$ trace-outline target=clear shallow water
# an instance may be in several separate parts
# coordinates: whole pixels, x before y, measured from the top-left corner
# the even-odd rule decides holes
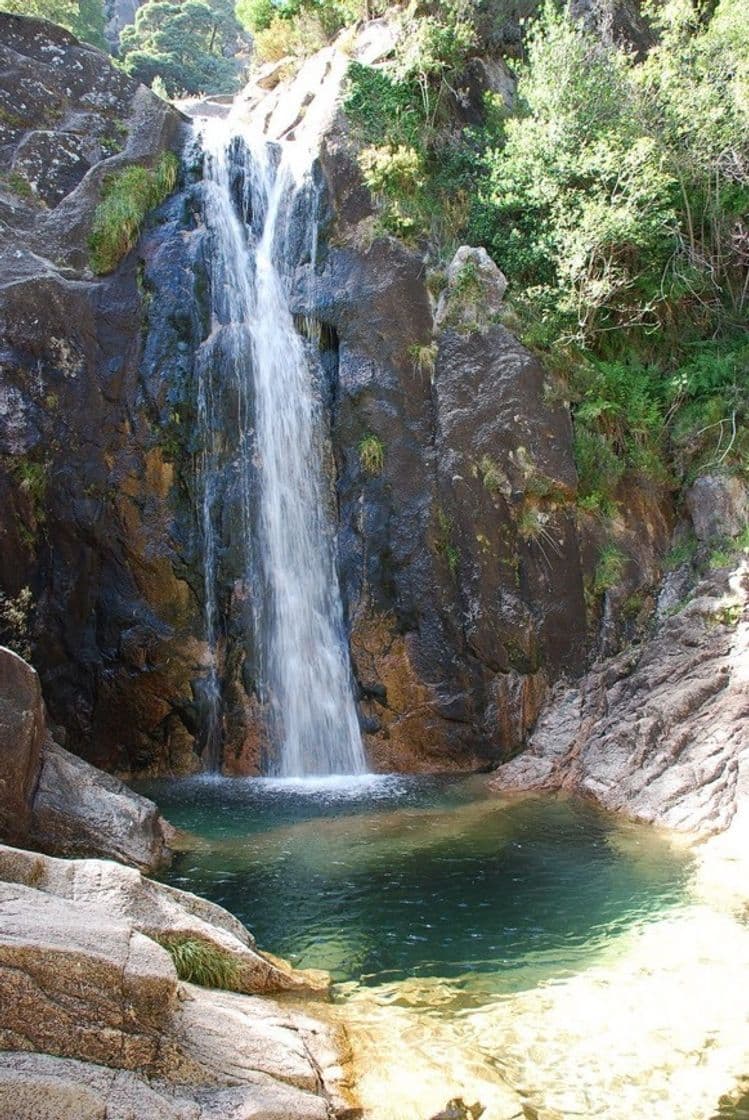
[[[196,848],[177,857],[167,881],[223,904],[247,924],[262,945],[299,966],[329,969],[337,981],[377,986],[409,978],[444,978],[470,1004],[568,975],[591,962],[620,932],[681,904],[690,861],[649,829],[621,823],[580,802],[547,798],[507,800],[485,794],[485,778],[368,777],[310,782],[203,778],[150,784],[143,790],[156,799],[168,820],[200,838]]]

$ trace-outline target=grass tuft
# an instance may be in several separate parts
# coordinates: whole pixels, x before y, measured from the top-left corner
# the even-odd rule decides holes
[[[362,468],[366,474],[372,477],[380,475],[384,467],[384,443],[375,435],[370,433],[362,438],[358,445],[359,458]]]
[[[239,975],[239,964],[228,955],[206,942],[193,938],[155,939],[171,956],[179,978],[187,982],[210,988],[237,990]]]
[[[136,243],[146,215],[170,194],[176,183],[179,166],[177,158],[172,152],[163,153],[153,169],[137,166],[128,167],[106,179],[102,199],[95,212],[89,243],[91,267],[96,274],[100,275],[112,272]]]
[[[425,344],[415,343],[409,347],[408,353],[413,363],[415,368],[420,374],[432,376],[434,375],[438,349],[437,342],[432,342]]]

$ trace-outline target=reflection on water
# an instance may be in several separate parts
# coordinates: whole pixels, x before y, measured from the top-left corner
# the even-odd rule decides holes
[[[195,780],[149,788],[173,823],[199,835],[205,843],[178,858],[168,881],[203,894],[227,907],[249,925],[258,940],[299,966],[329,969],[337,981],[375,985],[408,979],[437,978],[452,980],[445,1006],[466,1005],[570,972],[602,950],[614,933],[679,902],[688,861],[649,831],[618,826],[610,818],[580,803],[548,799],[503,800],[486,796],[484,779],[370,777],[310,782]]]

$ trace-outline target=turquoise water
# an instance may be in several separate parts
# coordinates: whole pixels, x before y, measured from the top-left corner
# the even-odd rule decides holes
[[[222,904],[247,924],[261,945],[303,967],[327,968],[337,980],[376,985],[411,977],[447,979],[478,997],[519,990],[583,967],[621,930],[681,903],[689,862],[649,829],[620,823],[583,803],[551,798],[507,799],[487,793],[485,778],[371,777],[319,783],[204,778],[150,784],[145,789],[173,824],[194,834],[194,849],[178,855],[166,881]]]

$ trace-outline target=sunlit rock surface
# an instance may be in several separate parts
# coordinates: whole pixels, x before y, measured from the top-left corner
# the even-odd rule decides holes
[[[133,928],[151,938],[175,942],[192,938],[226,954],[235,969],[235,988],[247,992],[328,990],[328,979],[325,973],[295,971],[276,958],[265,956],[257,950],[253,938],[241,923],[224,909],[196,896],[145,878],[137,871],[108,861],[85,859],[70,861],[0,846],[0,880],[33,888],[45,895],[86,905],[91,911],[132,924]]]
[[[0,1047],[0,1116],[5,1120],[35,1120],[39,1117],[71,1118],[137,1115],[212,1120],[229,1116],[274,1120],[292,1116],[312,1120],[355,1115],[341,1062],[346,1050],[342,1034],[323,1027],[317,1020],[259,997],[209,990],[180,982],[164,943],[197,939],[237,963],[237,986],[252,991],[305,986],[307,978],[266,960],[254,947],[250,936],[231,915],[193,896],[143,880],[137,872],[101,861],[67,862],[3,847],[0,852]]]
[[[743,559],[737,568],[717,569],[696,585],[686,602],[679,603],[660,623],[653,637],[613,658],[596,664],[578,688],[561,687],[541,716],[528,750],[498,770],[494,783],[497,789],[565,789],[591,796],[607,808],[688,832],[708,834],[724,831],[749,793],[749,635],[747,562]]]

